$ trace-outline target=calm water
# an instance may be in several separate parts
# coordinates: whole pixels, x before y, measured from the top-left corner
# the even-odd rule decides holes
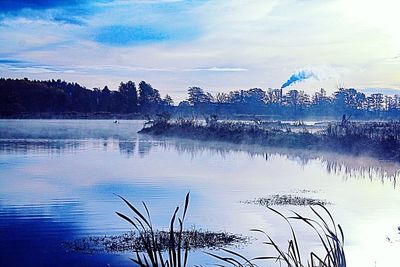
[[[333,204],[329,207],[338,222],[343,226],[346,237],[346,249],[349,266],[393,266],[400,261],[400,236],[397,229],[400,224],[400,193],[396,185],[396,178],[400,171],[400,165],[363,158],[344,157],[330,154],[311,154],[299,151],[262,150],[256,147],[240,147],[229,145],[142,136],[136,133],[144,123],[140,121],[122,121],[118,124],[108,121],[1,120],[0,128],[0,266],[131,266],[128,258],[131,254],[114,254],[70,252],[60,243],[78,238],[93,235],[118,234],[128,231],[130,227],[115,215],[114,211],[129,212],[114,194],[123,195],[138,206],[144,199],[152,211],[154,221],[158,228],[167,228],[169,219],[175,206],[182,203],[186,192],[191,191],[191,201],[186,225],[207,230],[226,231],[253,237],[252,242],[239,251],[248,256],[268,255],[273,252],[261,244],[263,237],[249,232],[251,228],[263,229],[280,242],[286,241],[288,229],[281,219],[264,207],[240,203],[244,201],[275,194],[288,194],[325,199]],[[303,245],[311,248],[317,244],[310,231],[297,224]],[[199,250],[190,255],[191,263],[216,263]],[[287,214],[294,210],[306,215],[310,214],[308,207],[278,206],[279,210]]]

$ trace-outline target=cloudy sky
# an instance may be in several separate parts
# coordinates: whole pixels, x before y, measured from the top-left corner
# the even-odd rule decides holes
[[[311,92],[323,87],[330,92],[340,86],[363,88],[377,88],[400,89],[400,15],[400,1],[394,0],[185,0],[0,0],[0,76],[41,79],[62,79],[78,82],[88,87],[102,87],[107,84],[114,89],[120,81],[148,81],[163,94],[169,93],[176,99],[183,99],[188,86],[200,86],[211,92],[253,88],[280,88],[293,73],[304,71],[313,73],[308,80],[287,87],[305,90]]]

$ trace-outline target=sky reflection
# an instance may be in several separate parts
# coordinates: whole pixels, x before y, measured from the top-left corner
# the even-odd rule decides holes
[[[289,151],[214,143],[196,142],[187,140],[154,138],[135,134],[143,122],[121,121],[118,126],[109,121],[62,121],[58,124],[44,121],[5,122],[0,121],[0,185],[0,230],[7,240],[15,238],[13,242],[3,241],[2,245],[13,244],[8,249],[15,252],[1,260],[13,262],[20,249],[26,249],[19,241],[26,237],[34,243],[39,239],[48,239],[49,250],[46,245],[26,243],[40,255],[54,255],[54,261],[63,262],[64,251],[55,251],[62,240],[91,235],[118,234],[129,230],[128,225],[114,214],[115,211],[130,212],[115,194],[123,195],[136,205],[141,205],[141,201],[146,201],[152,212],[154,221],[158,228],[167,228],[169,219],[175,206],[182,203],[185,193],[191,191],[191,199],[187,226],[246,235],[252,235],[248,230],[255,227],[266,230],[281,242],[285,241],[286,229],[281,219],[267,211],[265,207],[241,204],[242,201],[275,194],[293,194],[326,200],[333,203],[329,208],[345,230],[349,261],[349,265],[364,266],[386,266],[400,260],[394,251],[399,248],[397,228],[400,224],[400,215],[397,204],[400,200],[395,183],[399,168],[398,164],[370,159],[297,151]],[[263,238],[257,235],[258,239],[241,251],[251,256],[265,255],[266,251],[260,244]],[[304,226],[298,225],[300,233],[308,247],[316,246],[315,241]],[[279,206],[279,210],[288,215],[292,209],[306,215],[311,212],[305,207]],[[107,262],[102,257],[83,255],[83,258],[93,259],[93,263]],[[127,255],[112,255],[111,262],[127,259]],[[199,252],[192,259],[213,262]],[[4,128],[18,128],[15,139]],[[68,254],[71,260],[81,256]]]

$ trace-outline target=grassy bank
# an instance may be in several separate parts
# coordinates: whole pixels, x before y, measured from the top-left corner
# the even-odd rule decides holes
[[[187,138],[206,141],[220,141],[238,144],[243,144],[311,150],[331,151],[356,155],[363,155],[388,160],[400,161],[400,122],[354,122],[330,123],[316,130],[313,126],[299,125],[293,126],[282,124],[263,122],[252,123],[209,120],[204,123],[199,121],[182,119],[173,121],[162,119],[158,119],[147,124],[139,133],[172,137],[176,137]]]

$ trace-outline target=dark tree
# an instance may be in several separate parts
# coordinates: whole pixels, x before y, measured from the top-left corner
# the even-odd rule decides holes
[[[138,100],[136,87],[134,82],[130,81],[126,83],[121,82],[119,88],[119,92],[121,93],[123,101],[122,106],[122,110],[127,113],[131,113],[137,111],[137,108]]]
[[[160,95],[158,90],[153,88],[152,86],[144,81],[141,81],[139,85],[139,101],[140,109],[147,112],[152,110],[156,110],[158,107],[162,102]]]
[[[174,103],[173,99],[167,94],[164,98],[163,100],[164,104],[168,106],[172,106]]]
[[[205,103],[210,103],[213,99],[213,98],[209,93],[205,93],[202,88],[198,87],[190,87],[188,90],[188,101],[191,105],[195,106],[196,104]]]

